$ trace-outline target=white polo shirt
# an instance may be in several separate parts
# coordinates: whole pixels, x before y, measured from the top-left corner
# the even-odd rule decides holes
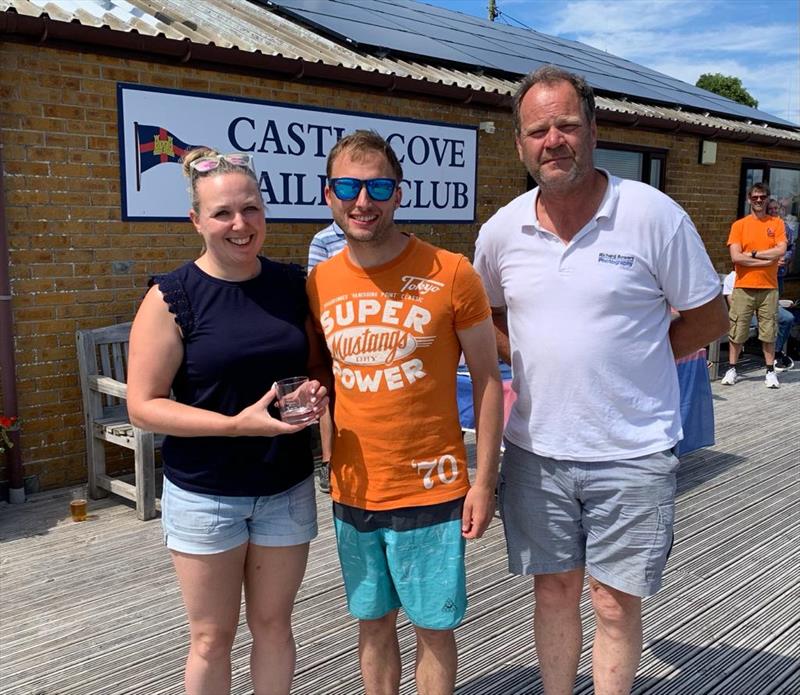
[[[479,231],[474,264],[483,279],[492,307],[506,307],[512,354],[513,388],[517,395],[504,436],[519,447],[557,460],[592,461],[631,458],[669,449],[682,438],[677,373],[668,336],[671,306],[679,310],[693,309],[710,301],[719,293],[719,278],[688,215],[673,200],[650,186],[604,174],[610,183],[595,215],[568,245],[539,226],[535,211],[538,188],[521,195],[496,213]]]

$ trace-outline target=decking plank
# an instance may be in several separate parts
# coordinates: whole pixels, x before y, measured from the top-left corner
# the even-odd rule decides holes
[[[645,647],[634,691],[638,695],[800,695],[800,589],[797,570],[800,550],[796,520],[800,493],[800,429],[780,426],[796,420],[800,375],[799,370],[781,374],[782,389],[766,390],[758,373],[730,388],[714,384],[717,446],[684,457],[680,468],[676,542],[661,592],[645,602]],[[162,544],[159,521],[139,522],[132,507],[112,497],[90,503],[91,520],[79,525],[68,520],[68,490],[39,494],[22,506],[0,505],[0,692],[4,695],[180,695],[188,631],[169,556]],[[532,638],[532,581],[507,574],[502,526],[496,520],[483,539],[468,544],[469,611],[458,633],[460,659],[457,695],[536,695],[542,692]],[[313,542],[309,566],[293,617],[298,656],[294,695],[356,695],[361,692],[356,653],[357,625],[345,610],[328,500],[319,498],[320,536]],[[233,652],[233,694],[250,694],[248,667],[250,636],[242,619]],[[401,618],[399,636],[404,665],[401,695],[413,694],[413,628]],[[591,693],[589,638],[582,649],[576,693]],[[587,592],[580,604],[585,630],[594,629]]]

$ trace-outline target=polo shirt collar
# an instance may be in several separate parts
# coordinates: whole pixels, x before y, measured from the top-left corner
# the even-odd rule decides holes
[[[619,189],[620,179],[610,174],[607,170],[598,168],[597,170],[604,174],[607,180],[607,186],[602,199],[594,215],[575,236],[570,243],[573,243],[593,229],[601,219],[610,218],[614,213],[619,197]],[[532,192],[531,202],[534,222],[522,225],[522,230],[529,233],[538,232],[552,236],[551,232],[543,228],[539,223],[537,211],[537,203],[541,188],[537,186]]]

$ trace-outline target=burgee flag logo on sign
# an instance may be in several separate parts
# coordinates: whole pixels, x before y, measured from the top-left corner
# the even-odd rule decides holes
[[[135,123],[137,159],[137,191],[141,190],[140,185],[141,174],[160,164],[171,162],[179,163],[186,152],[199,146],[185,143],[163,127]]]

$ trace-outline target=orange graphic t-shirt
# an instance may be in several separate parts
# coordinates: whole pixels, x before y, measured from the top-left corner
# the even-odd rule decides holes
[[[363,270],[350,261],[348,249],[313,268],[307,284],[312,315],[331,352],[335,379],[334,442],[331,463],[331,494],[335,501],[362,509],[381,510],[436,504],[463,497],[469,488],[466,455],[461,435],[456,396],[456,371],[461,349],[456,330],[467,329],[490,316],[490,308],[480,278],[464,256],[437,248],[412,236],[402,253],[387,264]]]
[[[740,244],[743,254],[750,254],[753,250],[762,251],[775,247],[786,240],[785,227],[783,221],[777,217],[767,217],[762,221],[751,214],[733,223],[727,243],[728,246],[735,243]],[[775,264],[764,267],[749,267],[735,264],[736,275],[735,288],[763,289],[776,289],[778,285],[777,277],[779,265]]]

